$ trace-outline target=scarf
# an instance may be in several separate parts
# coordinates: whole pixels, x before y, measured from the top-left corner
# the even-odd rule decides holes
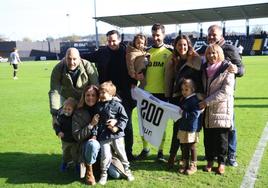
[[[219,63],[209,64],[208,63],[208,67],[206,69],[207,74],[209,78],[213,77],[214,75],[218,70],[222,63],[223,62],[217,62]]]

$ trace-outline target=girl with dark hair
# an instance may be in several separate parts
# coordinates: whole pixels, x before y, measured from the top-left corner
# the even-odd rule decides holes
[[[166,65],[165,80],[166,85],[165,92],[165,97],[169,98],[169,101],[174,104],[178,105],[178,103],[182,97],[181,84],[184,79],[192,79],[196,87],[196,92],[198,97],[201,98],[203,91],[202,83],[201,79],[202,75],[201,70],[201,65],[202,63],[201,58],[194,50],[191,42],[188,36],[184,35],[180,35],[176,37],[174,43],[174,47],[172,60]],[[170,156],[168,162],[169,168],[172,168],[176,159],[176,155],[179,148],[180,143],[177,138],[178,126],[178,121],[174,123],[172,141],[170,149]]]

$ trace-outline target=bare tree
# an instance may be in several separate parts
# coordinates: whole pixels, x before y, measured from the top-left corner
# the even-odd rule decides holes
[[[6,41],[7,39],[4,35],[0,35],[0,42]]]
[[[263,32],[263,26],[259,25],[255,25],[252,29],[251,32],[254,34],[260,34],[261,32],[262,30]]]
[[[25,37],[21,40],[24,42],[32,42],[32,39],[29,37]]]

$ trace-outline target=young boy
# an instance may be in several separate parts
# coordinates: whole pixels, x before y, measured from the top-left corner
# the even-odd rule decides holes
[[[106,184],[108,175],[107,172],[112,160],[111,146],[116,153],[119,159],[122,162],[128,181],[133,181],[134,178],[129,168],[129,162],[126,155],[124,143],[124,131],[128,118],[124,108],[120,102],[115,98],[116,92],[116,88],[114,84],[110,81],[101,84],[99,90],[100,94],[99,99],[100,101],[97,106],[98,110],[99,117],[98,132],[98,136],[97,136],[101,146],[101,177],[98,184],[104,185]],[[116,119],[117,121],[116,125],[112,126],[107,124],[109,119]]]
[[[60,168],[61,171],[64,172],[67,170],[68,164],[73,162],[77,163],[78,149],[78,145],[72,135],[72,116],[77,104],[76,100],[70,97],[66,100],[65,101],[57,116],[57,120],[54,125],[53,124],[57,136],[61,139],[62,143],[62,153],[63,151],[62,157],[63,161]],[[78,165],[76,165],[76,168],[78,168]]]

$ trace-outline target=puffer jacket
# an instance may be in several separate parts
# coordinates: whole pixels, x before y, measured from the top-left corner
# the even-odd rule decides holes
[[[125,110],[123,106],[120,102],[115,99],[114,99],[107,101],[103,102],[99,102],[96,106],[97,106],[97,112],[100,116],[100,118],[98,126],[98,138],[97,136],[98,141],[104,141],[110,139],[117,139],[122,137],[125,136],[124,130],[128,121],[128,117]],[[118,131],[114,133],[109,129],[107,127],[107,121],[110,119],[116,119],[117,121],[116,125],[119,129]]]
[[[73,137],[72,132],[72,116],[66,116],[63,112],[63,108],[61,108],[57,116],[57,120],[53,125],[53,127],[55,131],[56,135],[58,135],[60,131],[64,133],[64,137],[60,139],[63,141],[73,143],[71,142],[76,142]]]
[[[203,68],[203,72],[202,79],[204,87],[206,94],[205,102],[208,104],[205,110],[204,121],[203,127],[208,128],[229,128],[232,126],[233,118],[233,114],[234,96],[233,98],[235,79],[234,74],[228,72],[227,69],[229,65],[229,61],[223,61],[221,66],[209,83],[208,82],[207,74],[206,73],[207,63],[204,64]]]
[[[98,73],[96,68],[94,64],[89,62],[89,61],[81,59],[81,62],[78,67],[79,73],[79,74],[76,85],[73,84],[71,77],[67,71],[67,66],[64,58],[63,60],[56,65],[53,69],[51,74],[50,85],[49,97],[50,105],[50,111],[52,115],[57,115],[58,110],[62,105],[63,102],[66,98],[71,97],[75,98],[76,100],[80,100],[81,95],[84,88],[86,86],[90,84],[94,84],[98,85]]]

